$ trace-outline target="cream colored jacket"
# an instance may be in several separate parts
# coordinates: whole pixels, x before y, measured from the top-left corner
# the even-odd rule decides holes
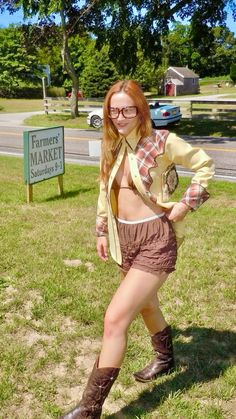
[[[181,201],[190,206],[193,211],[209,198],[209,194],[206,190],[209,180],[214,176],[214,165],[212,159],[201,149],[193,147],[178,136],[165,130],[153,130],[152,136],[144,138],[138,138],[134,132],[130,133],[127,137],[121,137],[115,150],[115,162],[112,168],[107,186],[101,181],[97,209],[97,213],[96,230],[97,236],[103,236],[108,234],[109,240],[111,257],[120,265],[122,260],[116,223],[117,207],[116,199],[112,185],[122,161],[125,153],[127,150],[132,180],[142,198],[148,203],[153,202],[166,209],[173,207],[176,202],[171,201],[171,196],[178,184],[178,176],[175,167],[176,164],[195,172],[190,184],[181,200]],[[173,223],[178,243],[180,245],[184,238],[184,221],[180,221]]]

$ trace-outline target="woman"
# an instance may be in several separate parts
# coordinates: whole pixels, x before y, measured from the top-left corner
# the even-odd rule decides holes
[[[109,238],[110,253],[120,268],[123,278],[107,309],[104,321],[104,332],[101,353],[95,364],[80,403],[76,408],[64,417],[64,419],[93,418],[100,418],[104,401],[108,394],[113,383],[117,377],[124,357],[127,343],[127,333],[129,325],[140,312],[150,333],[155,354],[155,358],[145,369],[134,374],[135,379],[142,382],[154,380],[158,375],[170,372],[174,367],[174,360],[171,333],[171,328],[165,320],[158,303],[157,293],[169,274],[175,270],[177,247],[183,240],[183,221],[187,213],[198,208],[210,196],[205,189],[214,172],[212,160],[204,151],[192,147],[181,139],[165,130],[152,130],[149,107],[141,89],[134,80],[116,82],[108,91],[104,104],[104,129],[102,149],[100,184],[97,215],[97,251],[100,258],[105,262],[108,258],[107,234]],[[174,165],[179,164],[196,172],[180,202],[170,202],[170,195],[176,188],[179,180]]]

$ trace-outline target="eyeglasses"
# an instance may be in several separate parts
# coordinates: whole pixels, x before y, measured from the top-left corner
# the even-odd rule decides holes
[[[138,110],[136,106],[126,106],[128,107],[119,108],[121,109],[114,107],[110,107],[108,110],[108,114],[111,119],[117,119],[119,116],[121,112],[123,116],[123,117],[127,119],[131,119],[137,116],[138,112]]]

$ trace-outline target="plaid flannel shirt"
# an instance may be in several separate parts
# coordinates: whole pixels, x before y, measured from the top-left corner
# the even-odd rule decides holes
[[[209,198],[209,194],[206,190],[209,179],[214,175],[214,166],[212,160],[203,150],[195,148],[174,134],[170,134],[167,130],[153,130],[152,136],[144,138],[140,138],[133,132],[126,138],[121,138],[116,147],[114,154],[116,159],[110,174],[108,185],[101,185],[98,207],[96,230],[97,236],[102,236],[107,234],[109,229],[107,225],[107,207],[112,207],[110,200],[110,195],[113,181],[123,159],[125,151],[129,156],[130,169],[132,178],[141,196],[147,201],[153,202],[165,208],[170,208],[175,204],[169,200],[171,196],[178,184],[178,176],[175,166],[176,164],[181,165],[195,172],[190,184],[181,200],[193,210],[195,210]]]

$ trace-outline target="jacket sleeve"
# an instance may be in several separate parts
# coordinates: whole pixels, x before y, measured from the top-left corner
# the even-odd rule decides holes
[[[166,152],[169,159],[176,164],[182,166],[195,172],[190,185],[185,192],[181,200],[184,203],[191,207],[191,209],[195,210],[209,198],[209,194],[206,189],[209,181],[214,176],[214,164],[212,159],[202,149],[193,147],[188,143],[174,134],[170,134],[166,141]]]
[[[106,236],[107,236],[108,232],[107,213],[107,203],[106,188],[104,183],[100,181],[100,191],[98,199],[97,207],[96,226],[96,233],[97,237]]]

